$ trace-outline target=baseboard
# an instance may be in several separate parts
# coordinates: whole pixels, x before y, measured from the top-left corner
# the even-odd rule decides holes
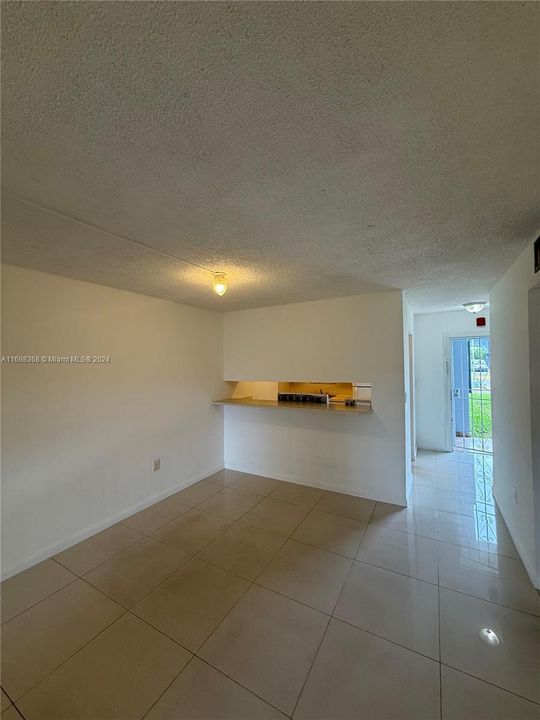
[[[94,525],[76,533],[65,539],[48,547],[40,552],[6,569],[2,568],[1,580],[4,580],[23,571],[36,564],[43,561],[103,530],[142,510],[211,475],[212,475],[225,467],[221,464],[205,471],[161,492],[149,497],[134,505]]]
[[[494,486],[493,494],[498,509],[502,516],[512,540],[518,552],[520,558],[524,566],[534,588],[540,591],[540,576],[537,576],[536,568],[534,562],[528,556],[524,549],[522,544],[518,539],[511,522],[507,518],[498,499],[496,491],[496,486]]]
[[[245,466],[228,463],[224,466],[228,469],[255,475],[258,475],[286,482],[294,483],[325,490],[339,492],[353,496],[375,501],[398,505],[402,507],[407,507],[406,495],[398,497],[386,496],[375,496],[369,492],[361,494],[353,491],[349,486],[338,484],[320,483],[312,482],[296,476],[276,473],[272,471],[268,471],[264,472],[260,470],[257,473]]]

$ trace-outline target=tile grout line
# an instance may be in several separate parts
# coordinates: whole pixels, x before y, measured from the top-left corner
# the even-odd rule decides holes
[[[49,678],[54,673],[57,671],[82,650],[115,624],[121,620],[129,611],[124,609],[123,606],[119,605],[124,611],[121,615],[110,623],[82,645],[81,647],[76,650],[57,666],[49,672],[40,680],[16,700],[19,702],[24,698],[31,693]]]
[[[263,702],[271,707],[289,719],[291,716],[285,711],[272,704],[269,700],[259,695],[251,689],[244,685],[233,677],[227,674],[224,670],[219,668],[214,665],[207,659],[194,652],[194,657],[195,657],[209,666],[213,669],[227,678],[243,689],[255,696]]]
[[[305,679],[290,717],[294,717],[296,710],[313,669],[315,663],[331,622],[334,616],[335,610],[341,598],[343,591],[348,580],[353,567],[354,560],[351,560],[349,568],[331,613],[324,631]],[[370,515],[371,520],[375,507],[374,506]],[[361,541],[360,540],[359,546],[360,548]],[[368,524],[369,526],[369,519]]]
[[[34,603],[23,610],[17,613],[12,617],[4,622],[1,623],[0,627],[2,628],[10,623],[17,618],[21,617],[25,613],[34,608],[55,595],[64,589],[81,579],[81,577],[75,575],[74,579],[70,581],[61,587],[53,591],[53,592]]]
[[[173,575],[182,569],[195,557],[185,552],[186,558],[181,565],[168,574],[157,584],[135,602],[133,606],[129,607],[125,606],[123,603],[109,595],[103,590],[94,585],[84,576],[80,578],[82,580],[95,590],[102,593],[106,597],[117,604],[128,612],[136,605],[144,599]],[[172,546],[164,546],[169,548]]]
[[[526,701],[540,708],[540,702],[519,694],[502,686],[494,684],[494,683],[479,676],[473,675],[460,668],[445,663],[441,663],[441,666],[451,669],[473,679],[486,684],[503,692],[512,695],[512,696]]]
[[[159,695],[145,712],[140,716],[140,720],[144,720],[151,711],[163,696],[171,687],[178,678],[189,666],[192,662],[195,655],[191,653],[191,656],[186,663],[175,676],[163,691]]]
[[[292,711],[290,717],[293,718],[297,709],[299,703],[312,671],[325,638],[332,619],[333,619],[331,615],[328,620],[323,633],[320,641],[318,645],[311,664],[307,673],[303,684],[300,690]]]
[[[316,550],[328,553],[338,558],[356,561],[356,556],[345,555],[321,546],[312,544],[304,540],[301,540],[292,536],[286,541],[294,542]],[[361,541],[360,539],[359,543],[358,548],[360,547]],[[363,535],[366,533],[364,531]]]
[[[10,701],[11,705],[9,707],[14,706],[19,713],[21,717],[25,720],[25,719],[22,713],[17,706],[15,700],[12,699],[11,695],[7,692],[3,686],[1,687],[2,691]],[[3,712],[6,712],[9,708],[8,706]]]
[[[88,570],[82,574],[76,572],[65,565],[63,565],[61,561],[57,560],[54,556],[50,558],[56,562],[62,567],[77,575],[77,577],[82,579],[83,576],[91,572],[101,566],[126,550],[131,547],[135,545],[147,536],[126,526],[125,527],[133,532],[137,532],[141,537],[133,541],[133,542],[122,548],[109,557]],[[86,540],[89,540],[100,533],[96,533],[96,535],[91,536],[81,542],[86,542]],[[70,547],[76,547],[77,543],[76,545]],[[65,549],[69,550],[70,548]]]
[[[437,549],[437,599],[438,621],[438,641],[439,661],[438,665],[439,675],[439,708],[440,720],[442,720],[443,706],[442,675],[442,658],[441,635],[441,621],[440,574],[440,547],[438,544]]]

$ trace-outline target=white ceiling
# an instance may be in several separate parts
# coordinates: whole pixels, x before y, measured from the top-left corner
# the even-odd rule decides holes
[[[3,178],[4,200],[3,261],[205,307],[227,310],[403,287],[418,310],[449,308],[487,296],[488,289],[539,230],[539,3],[427,2],[276,2],[7,2],[3,4]],[[137,247],[119,235],[229,274],[230,290],[222,299],[212,294],[208,273]]]

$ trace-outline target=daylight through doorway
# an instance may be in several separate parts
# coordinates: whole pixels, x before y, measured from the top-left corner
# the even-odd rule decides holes
[[[490,453],[493,451],[492,436],[490,341],[489,337],[467,337],[465,338],[452,338],[452,431],[454,448]]]

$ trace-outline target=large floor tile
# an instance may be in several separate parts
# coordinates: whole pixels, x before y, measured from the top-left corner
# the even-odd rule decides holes
[[[436,720],[439,716],[439,668],[438,663],[337,620],[332,619],[294,714],[295,720]]]
[[[173,520],[189,510],[189,508],[178,503],[170,503],[165,499],[123,520],[123,524],[143,534],[151,534],[169,522]]]
[[[171,522],[154,533],[154,538],[166,544],[180,549],[191,555],[196,554],[230,526],[232,521],[194,508]]]
[[[232,485],[233,482],[238,479],[245,475],[246,473],[238,471],[225,468],[211,475],[206,478],[208,481],[221,486],[224,487]]]
[[[194,507],[221,490],[222,486],[214,482],[209,477],[183,489],[166,499],[168,502],[177,503],[190,507]]]
[[[452,490],[436,489],[429,487],[415,485],[411,493],[410,501],[413,506],[417,506],[431,508],[445,512],[463,515],[467,515],[473,517],[476,513],[479,507],[483,509],[491,506],[494,513],[494,503],[492,495],[484,493],[479,497],[474,493],[458,492]]]
[[[310,508],[313,508],[318,501],[323,496],[325,491],[321,489],[298,484],[289,482],[283,482],[280,486],[271,493],[271,498],[273,499],[300,505]]]
[[[252,586],[205,644],[199,653],[207,661],[288,715],[292,712],[305,680],[328,622],[328,618],[319,612],[260,587]]]
[[[475,516],[478,510],[485,510],[495,513],[495,503],[493,493],[492,486],[486,487],[485,486],[480,489],[476,488],[473,493],[467,492],[459,492],[452,489],[438,489],[438,509],[444,512]]]
[[[354,558],[367,527],[366,523],[346,518],[333,514],[312,510],[310,513],[293,534],[292,539],[348,557]]]
[[[317,503],[315,507],[317,510],[331,513],[356,520],[368,522],[375,506],[375,502],[367,499],[341,493],[327,491]]]
[[[235,489],[254,493],[261,496],[266,496],[268,495],[282,484],[279,480],[262,476],[245,473],[231,484],[231,487]]]
[[[226,518],[233,521],[238,519],[244,515],[261,501],[261,496],[227,487],[223,489],[198,505],[198,509]]]
[[[540,720],[540,706],[475,678],[469,676],[443,665],[441,669],[442,689],[442,720],[507,720]]]
[[[187,651],[131,614],[127,614],[82,649],[48,677],[20,701],[20,706],[26,720],[139,720],[167,688],[191,657]]]
[[[416,459],[414,464],[416,468],[417,467],[429,469],[435,469],[437,466],[437,461],[438,451],[422,449],[418,449]]]
[[[421,486],[433,488],[438,488],[438,474],[432,470],[428,470],[421,468],[415,468],[413,475],[413,487]]]
[[[86,580],[110,597],[127,608],[131,607],[171,574],[185,563],[189,557],[185,552],[156,541],[148,537],[145,537],[137,543],[89,573],[85,576]]]
[[[53,560],[48,559],[2,582],[0,587],[1,597],[1,611],[2,623],[6,622],[75,580],[77,576]]]
[[[123,614],[124,609],[81,580],[77,580],[15,618],[2,627],[2,684],[10,696],[16,701],[80,648]]]
[[[368,528],[361,542],[357,555],[357,560],[373,565],[404,574],[408,576],[436,584],[438,580],[438,541],[372,524]]]
[[[284,537],[239,523],[230,528],[198,554],[200,558],[250,580],[254,580],[268,563],[273,558],[285,541]]]
[[[439,552],[439,570],[441,586],[468,594],[522,611],[540,615],[540,596],[533,586],[521,561],[496,554],[464,547],[440,543]]]
[[[409,504],[414,506],[427,507],[437,509],[437,490],[436,486],[430,487],[429,486],[413,484],[409,498]]]
[[[355,562],[352,568],[334,613],[336,617],[410,649],[438,660],[439,654],[438,591],[435,585],[369,565]]]
[[[473,476],[464,477],[459,475],[449,474],[437,474],[437,488],[443,490],[473,494],[476,492],[477,486],[477,479]],[[420,480],[419,484],[424,481]]]
[[[471,517],[442,512],[438,512],[438,538],[443,541],[475,549],[493,552],[510,557],[519,558],[518,553],[499,513],[493,514],[492,509],[483,511],[478,510],[475,517]]]
[[[474,464],[470,462],[456,462],[455,459],[449,457],[447,458],[438,458],[437,465],[437,471],[444,474],[451,474],[455,476],[469,477],[473,477],[475,472]]]
[[[337,601],[351,565],[351,560],[298,542],[288,541],[264,570],[256,582],[261,585],[326,613],[332,613]]]
[[[414,507],[410,506],[406,508],[385,503],[377,503],[371,518],[371,523],[384,526],[391,529],[418,535],[432,539],[438,539],[438,511],[428,508]]]
[[[284,715],[235,682],[197,658],[193,658],[187,666],[160,699],[145,718],[145,720],[286,720]]]
[[[261,529],[280,534],[286,537],[290,536],[306,516],[309,512],[309,508],[273,499],[267,497],[242,518],[242,522]]]
[[[148,595],[133,608],[131,611],[191,651],[196,652],[249,586],[249,582],[220,568],[195,558],[174,574]]]
[[[118,523],[59,553],[53,558],[77,575],[83,575],[141,539],[142,535],[134,530],[122,524]]]
[[[446,589],[440,589],[441,657],[443,663],[529,699],[540,703],[540,618]],[[482,638],[479,631],[490,628],[500,640],[498,645],[488,644]]]

